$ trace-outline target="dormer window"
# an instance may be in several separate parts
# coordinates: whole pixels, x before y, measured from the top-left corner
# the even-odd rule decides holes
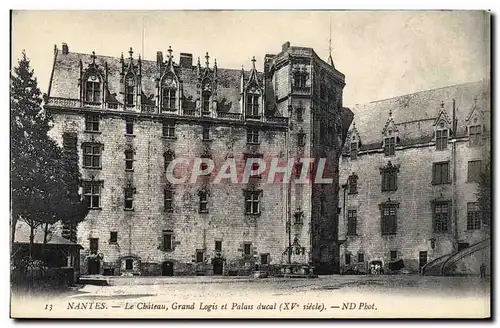
[[[206,91],[204,91],[202,95],[202,111],[206,113],[209,113],[210,111],[210,92]]]
[[[351,160],[355,160],[357,159],[358,149],[358,142],[354,140],[353,140],[350,145],[350,158]],[[354,137],[353,139],[355,139]]]
[[[447,149],[448,139],[448,129],[443,129],[444,127],[444,123],[441,123],[440,128],[441,126],[441,129],[436,131],[436,150],[443,150]]]
[[[394,156],[395,154],[395,137],[386,137],[384,140],[384,152],[385,156]]]
[[[126,79],[125,92],[125,102],[126,106],[133,106],[134,104],[134,94],[135,80],[133,75],[128,75]]]
[[[175,109],[176,107],[176,89],[169,87],[164,87],[162,93],[162,108],[167,109]]]
[[[259,94],[255,94],[251,93],[247,95],[246,114],[247,117],[259,117]]]
[[[91,74],[88,79],[85,85],[85,102],[99,104],[101,101],[101,84],[99,79],[95,74]]]
[[[472,147],[476,147],[481,145],[481,138],[482,130],[481,125],[473,125],[469,127],[469,145]]]

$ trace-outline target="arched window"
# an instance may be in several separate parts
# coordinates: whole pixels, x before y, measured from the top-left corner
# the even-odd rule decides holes
[[[130,74],[126,76],[125,87],[125,104],[128,106],[133,106],[134,104],[135,84],[135,80],[134,75]]]
[[[100,103],[101,101],[101,83],[99,77],[95,74],[90,74],[85,84],[85,102],[92,103]]]

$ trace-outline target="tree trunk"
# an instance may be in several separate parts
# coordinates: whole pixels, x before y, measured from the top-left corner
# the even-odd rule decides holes
[[[29,257],[31,261],[32,259],[33,246],[34,240],[34,225],[30,224],[30,229],[29,246]]]

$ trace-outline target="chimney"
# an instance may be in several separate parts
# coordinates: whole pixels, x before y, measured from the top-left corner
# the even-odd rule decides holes
[[[162,51],[157,51],[157,63],[158,67],[162,67],[161,66],[163,63],[163,55]]]
[[[63,55],[67,55],[69,53],[69,49],[67,43],[64,43],[63,41],[62,46],[62,53]]]
[[[289,41],[285,42],[282,46],[282,52],[286,52],[290,46],[290,42]]]
[[[180,53],[179,65],[183,68],[187,68],[191,69],[193,65],[193,56],[192,54],[184,53]]]

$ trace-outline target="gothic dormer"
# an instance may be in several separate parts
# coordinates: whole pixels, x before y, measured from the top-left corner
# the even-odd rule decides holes
[[[96,62],[96,57],[94,50],[90,57],[90,61],[85,69],[81,59],[79,63],[80,77],[79,81],[80,89],[80,98],[84,107],[103,107],[105,100],[105,95],[107,76],[107,66],[106,64],[103,70]]]
[[[392,116],[392,110],[389,110],[389,116],[382,131],[383,142],[382,143],[384,151],[385,156],[391,156],[395,155],[395,148],[399,141],[399,132]]]
[[[434,137],[436,146],[436,150],[442,150],[447,149],[448,141],[450,134],[450,130],[452,122],[446,111],[444,107],[444,102],[441,102],[441,106],[440,111],[438,115],[433,124],[434,128]]]
[[[350,158],[352,160],[356,160],[357,158],[358,152],[361,146],[361,143],[359,133],[356,127],[355,122],[353,122],[351,129],[349,132],[349,145],[348,143]]]
[[[216,60],[214,60],[214,65],[213,69],[210,69],[210,63],[209,61],[210,57],[207,51],[205,58],[205,67],[201,67],[200,58],[198,58],[197,71],[197,93],[198,97],[197,102],[197,108],[201,110],[201,114],[204,116],[213,116],[217,108],[217,67]]]
[[[134,63],[133,52],[132,48],[130,48],[129,53],[129,58],[125,60],[122,53],[120,60],[121,66],[121,92],[123,96],[124,109],[136,109],[140,108],[141,102],[141,94],[142,90],[141,85],[142,61],[139,55],[138,59],[136,64]]]
[[[174,64],[171,47],[169,45],[167,60],[165,64],[161,63],[161,73],[158,85],[158,91],[159,107],[161,110],[161,112],[177,112],[182,106],[182,82],[174,66]]]
[[[477,96],[474,99],[474,104],[466,119],[466,134],[469,138],[469,145],[473,147],[480,146],[482,143],[482,135],[486,128],[484,124],[484,118],[481,110],[477,104]]]
[[[263,91],[262,84],[259,80],[255,64],[256,60],[254,56],[252,59],[252,68],[250,72],[250,75],[246,83],[243,82],[243,94],[242,96],[244,112],[244,117],[252,119],[260,119],[262,115],[263,101]],[[244,78],[243,74],[242,76],[243,80]]]

